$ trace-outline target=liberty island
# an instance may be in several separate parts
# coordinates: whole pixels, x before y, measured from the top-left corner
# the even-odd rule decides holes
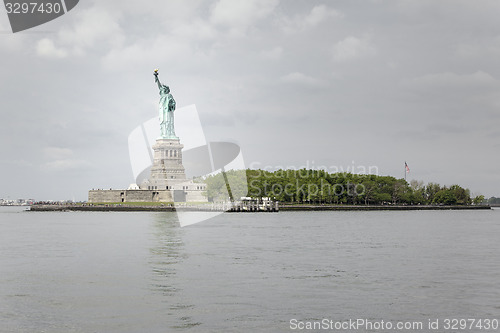
[[[132,184],[125,190],[115,189],[103,190],[89,190],[88,201],[92,203],[147,202],[207,202],[206,189],[206,184],[187,179],[182,159],[182,153],[183,145],[175,134],[174,113],[176,106],[176,102],[168,86],[160,82],[158,70],[156,69],[153,74],[160,93],[159,108],[159,129],[160,135],[152,147],[153,153],[153,163],[151,167],[150,178],[139,184]]]
[[[175,131],[174,115],[176,108],[176,103],[169,86],[160,81],[158,70],[153,73],[160,97],[158,104],[158,136],[150,131],[152,141],[146,146],[150,157],[141,159],[146,167],[141,173],[145,177],[139,177],[127,189],[89,190],[88,201],[91,205],[106,204],[106,209],[117,204],[118,208],[134,209],[136,202],[151,210],[150,204],[166,207],[163,203],[206,203],[210,201],[218,205],[196,205],[190,208],[221,211],[266,211],[291,210],[419,210],[464,209],[491,209],[486,205],[481,205],[481,197],[471,198],[468,190],[456,185],[449,187],[431,184],[425,187],[420,185],[414,190],[406,180],[388,176],[366,175],[356,175],[349,173],[338,173],[330,174],[323,170],[306,170],[306,177],[298,170],[278,170],[274,172],[250,169],[226,172],[222,166],[222,173],[212,174],[205,172],[197,174],[206,174],[201,183],[187,178],[183,160],[184,146]],[[202,158],[194,162],[186,154],[186,163],[192,171],[193,164],[204,163]],[[234,195],[234,189],[244,190],[238,195]],[[226,151],[222,156],[229,161]],[[87,206],[82,206],[82,210],[88,210]],[[42,206],[35,210],[44,210]],[[229,185],[229,178],[234,182]]]

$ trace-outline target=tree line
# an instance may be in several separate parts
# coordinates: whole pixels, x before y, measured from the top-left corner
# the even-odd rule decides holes
[[[458,185],[442,186],[436,183],[425,184],[421,181],[408,181],[390,176],[385,176],[345,173],[329,173],[323,170],[308,169],[292,170],[281,170],[272,171],[247,169],[238,171],[232,170],[207,177],[203,179],[207,186],[207,197],[215,201],[228,199],[227,183],[229,183],[233,196],[237,201],[241,196],[258,197],[271,197],[284,203],[339,204],[355,205],[359,204],[366,205],[402,204],[407,205],[460,205],[481,204],[484,199],[483,195],[472,198],[469,190]]]
[[[500,205],[500,198],[495,197],[491,197],[488,199],[484,199],[484,201],[482,202],[492,205]]]

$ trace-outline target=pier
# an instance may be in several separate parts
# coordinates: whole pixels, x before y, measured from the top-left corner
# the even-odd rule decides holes
[[[233,202],[227,211],[232,212],[279,212],[279,202],[273,200],[269,198],[258,198],[244,197],[238,202]]]

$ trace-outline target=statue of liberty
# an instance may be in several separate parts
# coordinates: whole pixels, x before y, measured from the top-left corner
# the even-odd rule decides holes
[[[176,103],[172,95],[168,86],[161,84],[161,83],[158,77],[158,71],[157,68],[154,72],[155,80],[158,86],[160,95],[159,108],[160,134],[161,139],[180,139],[175,135],[174,122],[174,111],[176,107]]]

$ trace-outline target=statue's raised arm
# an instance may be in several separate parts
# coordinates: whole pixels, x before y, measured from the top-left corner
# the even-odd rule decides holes
[[[162,85],[158,77],[159,73],[158,74],[158,69],[156,69],[154,70],[155,82],[157,83],[158,87],[161,91],[162,88]]]

